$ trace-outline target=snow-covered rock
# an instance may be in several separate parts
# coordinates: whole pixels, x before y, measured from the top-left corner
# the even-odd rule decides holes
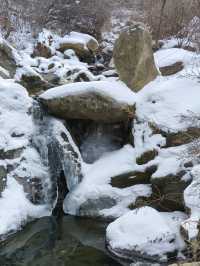
[[[96,82],[81,82],[73,84],[65,85],[51,89],[40,95],[40,99],[43,104],[48,108],[49,113],[63,119],[87,119],[95,121],[110,122],[108,123],[116,122],[127,121],[128,118],[132,118],[134,116],[134,112],[135,94],[127,87],[122,83],[118,82],[98,81]]]
[[[135,156],[134,149],[129,145],[128,145],[117,151],[108,153],[92,164],[85,166],[84,177],[81,183],[73,190],[68,194],[64,202],[64,211],[69,214],[81,216],[102,217],[118,217],[129,210],[129,205],[134,204],[135,200],[140,196],[149,197],[151,194],[151,189],[149,185],[138,185],[127,187],[122,189],[110,186],[110,183],[113,176],[125,173],[132,171],[136,168],[135,163]]]
[[[117,219],[108,226],[106,232],[106,238],[108,249],[113,253],[118,256],[123,258],[134,259],[135,256],[139,256],[145,259],[149,259],[156,262],[159,261],[166,261],[168,257],[175,255],[178,249],[184,248],[184,243],[180,236],[179,232],[180,224],[184,220],[186,216],[182,213],[177,212],[173,213],[160,213],[152,208],[148,207],[145,207],[131,211]]]
[[[46,174],[46,169],[40,160],[40,157],[37,151],[34,147],[30,147],[30,142],[33,132],[33,126],[32,119],[30,112],[32,105],[32,100],[28,95],[27,91],[21,86],[11,81],[5,80],[1,80],[0,85],[0,121],[1,125],[0,134],[0,165],[3,166],[6,171],[6,187],[2,193],[0,200],[1,209],[0,210],[0,235],[9,233],[18,229],[22,226],[27,219],[39,217],[48,213],[48,207],[43,205],[41,201],[37,197],[38,190],[36,188],[39,180],[48,184],[48,177]],[[37,206],[32,203],[32,202],[40,204]],[[2,178],[0,181],[2,189]],[[3,174],[1,170],[1,179]],[[42,190],[41,193],[42,198]]]
[[[90,35],[76,32],[71,32],[63,37],[61,37],[43,28],[43,32],[39,33],[38,39],[35,45],[35,50],[34,48],[33,56],[37,56],[42,57],[49,58],[56,54],[56,51],[59,51],[64,52],[69,49],[73,49],[76,53],[79,58],[86,62],[94,59],[94,55],[98,49],[99,45],[96,39]]]

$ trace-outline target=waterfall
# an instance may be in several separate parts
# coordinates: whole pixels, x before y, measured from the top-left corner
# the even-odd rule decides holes
[[[32,143],[39,153],[41,157],[42,162],[48,170],[48,176],[44,183],[44,192],[45,200],[48,204],[55,205],[56,201],[60,200],[58,195],[59,187],[58,183],[61,185],[59,178],[64,174],[66,181],[68,191],[72,190],[82,179],[83,176],[82,171],[82,159],[80,153],[71,136],[69,132],[65,126],[63,121],[61,121],[48,115],[39,102],[35,100],[33,106],[33,117],[35,129],[34,131]]]

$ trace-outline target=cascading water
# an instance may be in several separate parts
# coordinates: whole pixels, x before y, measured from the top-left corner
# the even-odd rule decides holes
[[[79,151],[65,126],[62,121],[56,119],[49,116],[42,107],[39,102],[35,100],[33,106],[33,116],[34,124],[35,128],[33,138],[33,145],[38,151],[41,157],[41,159],[44,165],[48,170],[48,177],[43,182],[43,190],[45,202],[53,207],[56,202],[60,205],[66,195],[68,191],[72,190],[82,179],[82,173],[81,168],[82,160]],[[66,191],[64,193],[63,187],[66,187]],[[59,193],[62,188],[62,193]]]

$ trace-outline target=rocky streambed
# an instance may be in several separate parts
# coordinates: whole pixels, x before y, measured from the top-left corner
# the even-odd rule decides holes
[[[93,37],[75,32],[62,37],[45,30],[40,34],[32,47],[19,52],[5,41],[1,39],[0,54],[1,77],[0,84],[0,238],[9,237],[0,243],[0,265],[7,266],[43,265],[62,266],[84,265],[107,266],[135,264],[140,265],[166,264],[184,258],[191,257],[190,244],[198,239],[198,229],[200,208],[199,183],[200,172],[198,151],[200,132],[199,113],[200,115],[199,101],[200,93],[198,80],[184,76],[185,69],[194,67],[190,62],[194,54],[175,48],[177,58],[187,57],[181,69],[181,76],[173,71],[173,75],[161,76],[154,62],[155,57],[161,68],[170,62],[163,62],[163,54],[168,54],[169,50],[164,48],[153,55],[150,35],[143,25],[136,24],[124,29],[115,47],[113,55],[115,66],[109,67],[98,54],[99,44]]]

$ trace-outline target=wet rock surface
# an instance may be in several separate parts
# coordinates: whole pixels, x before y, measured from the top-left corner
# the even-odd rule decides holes
[[[26,226],[24,230],[14,235],[4,242],[0,244],[0,264],[6,266],[25,266],[29,265],[34,266],[69,266],[111,266],[126,265],[113,259],[105,249],[104,245],[105,237],[105,230],[106,224],[104,223],[92,220],[82,219],[67,216],[56,222],[56,219],[49,217],[41,219]]]

